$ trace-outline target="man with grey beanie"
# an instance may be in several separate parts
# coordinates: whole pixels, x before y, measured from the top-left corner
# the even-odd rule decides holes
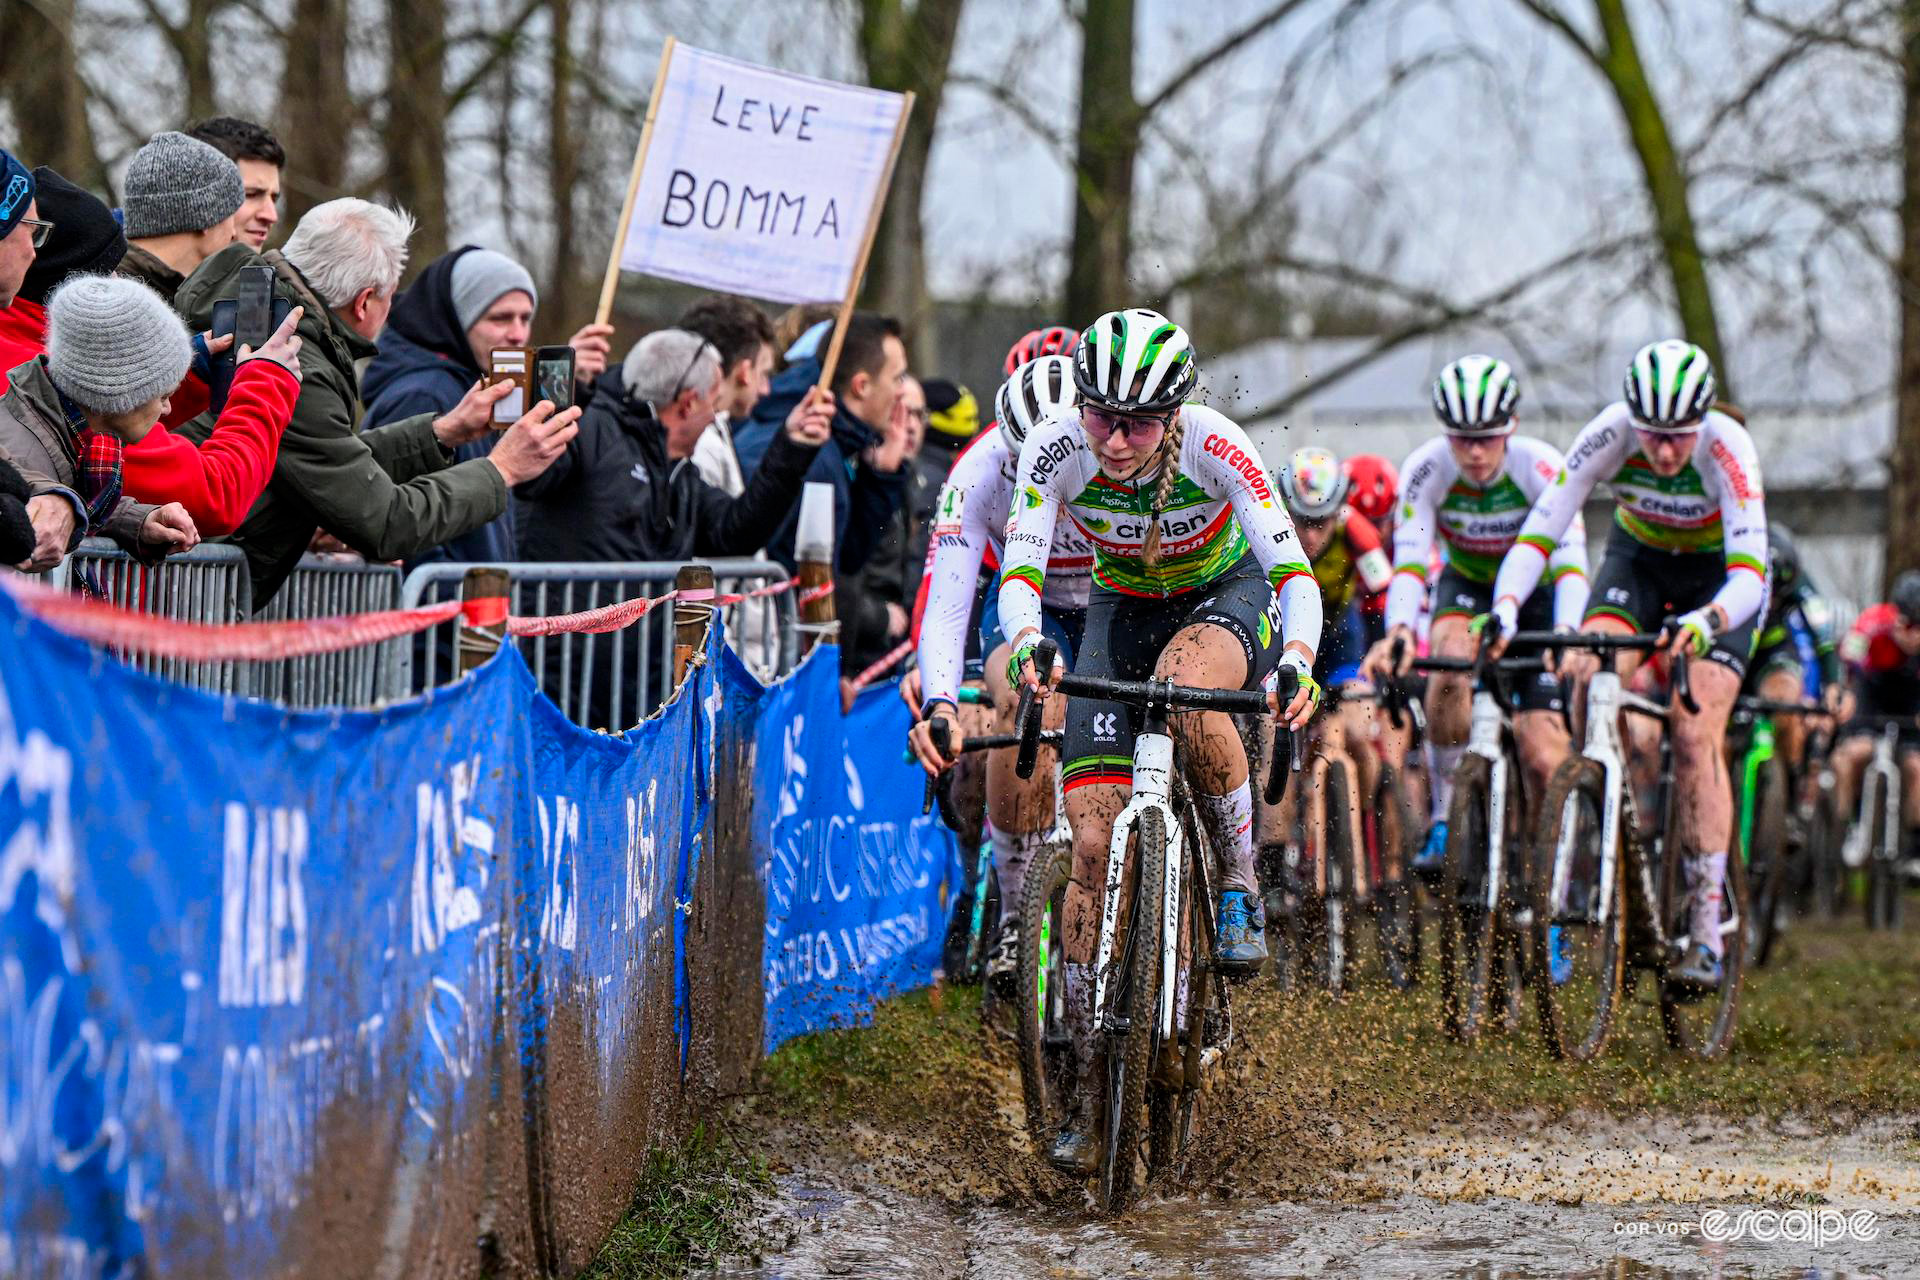
[[[136,152],[127,170],[122,214],[129,247],[117,273],[149,285],[171,303],[181,284],[208,258],[234,242],[237,236],[234,218],[246,196],[237,164],[211,145],[176,131],[160,132]]]
[[[199,534],[190,515],[178,502],[155,506],[134,501],[122,492],[124,448],[143,439],[165,411],[167,399],[186,372],[191,356],[189,338],[178,318],[156,294],[133,281],[79,275],[55,292],[48,305],[48,353],[12,370],[10,390],[0,398],[0,454],[21,472],[36,498],[59,497],[63,519],[50,518],[47,505],[32,513],[37,543],[32,555],[17,566],[28,573],[49,570],[89,531],[103,533],[147,563],[198,544]]]
[[[362,374],[361,389],[366,402],[364,425],[377,427],[423,413],[442,414],[453,408],[475,381],[489,373],[494,349],[532,346],[539,295],[530,273],[515,260],[493,250],[467,245],[428,263],[407,289],[396,297],[386,328],[377,339],[378,351]],[[515,559],[514,514],[512,504],[499,518],[407,560],[408,567],[428,562],[503,562]],[[585,404],[592,383],[605,369],[610,352],[611,325],[587,325],[566,342],[575,351],[576,401]],[[499,437],[491,432],[454,450],[456,462],[489,456]]]

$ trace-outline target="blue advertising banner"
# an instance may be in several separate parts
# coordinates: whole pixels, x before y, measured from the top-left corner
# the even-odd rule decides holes
[[[907,715],[890,691],[872,691],[840,716],[836,651],[826,646],[783,684],[763,690],[715,639],[672,705],[625,735],[591,735],[562,720],[512,649],[451,687],[377,711],[293,712],[184,689],[132,671],[32,620],[0,592],[0,1240],[0,1275],[79,1277],[472,1274],[492,1238],[573,1264],[626,1205],[644,1148],[674,1128],[692,1021],[687,938],[696,881],[714,854],[716,799],[755,790],[751,852],[766,891],[765,1043],[859,1019],[884,995],[927,982],[937,958],[951,836],[920,812],[920,775],[899,758]]]
[[[878,1000],[929,983],[940,958],[948,873],[955,860],[955,839],[936,814],[922,815],[924,773],[903,758],[909,714],[890,685],[864,690],[847,716],[840,714],[838,669],[818,652],[794,675],[768,692],[761,714],[755,788],[758,805],[755,829],[767,833],[766,1044],[768,1051],[796,1034],[864,1022]]]

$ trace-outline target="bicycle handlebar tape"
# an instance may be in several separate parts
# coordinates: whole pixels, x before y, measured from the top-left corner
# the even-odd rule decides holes
[[[1016,723],[1020,738],[1016,759],[1016,775],[1023,780],[1031,779],[1036,766],[1041,722],[1040,706],[1032,688],[1022,685]],[[1034,648],[1032,658],[1036,676],[1041,681],[1049,680],[1058,652],[1057,643],[1044,637]]]
[[[934,720],[928,728],[933,745],[943,760],[949,753],[951,742],[948,723],[943,720]],[[940,780],[939,775],[929,775],[926,782],[923,799],[923,815],[931,813]]]

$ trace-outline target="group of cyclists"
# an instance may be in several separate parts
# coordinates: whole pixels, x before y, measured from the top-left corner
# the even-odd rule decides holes
[[[1742,688],[1773,703],[1819,705],[1841,723],[1831,759],[1845,798],[1858,783],[1872,735],[1892,716],[1920,725],[1920,574],[1909,574],[1840,641],[1787,533],[1767,520],[1761,467],[1740,411],[1720,401],[1707,354],[1684,340],[1655,341],[1633,356],[1621,399],[1603,408],[1564,449],[1520,431],[1521,382],[1505,360],[1469,354],[1442,368],[1431,391],[1440,433],[1400,462],[1306,447],[1272,460],[1225,414],[1193,401],[1199,371],[1189,334],[1156,312],[1130,308],[1101,316],[1082,332],[1054,326],[1025,335],[1009,354],[993,424],[961,454],[939,499],[918,626],[917,668],[901,685],[915,716],[909,746],[931,776],[953,769],[968,737],[1015,732],[1022,691],[1061,736],[1057,768],[1021,777],[1008,747],[985,760],[986,827],[1004,920],[985,967],[995,983],[1013,973],[1025,876],[1054,837],[1061,796],[1073,867],[1057,938],[1070,1083],[1049,1158],[1066,1173],[1089,1175],[1101,1159],[1102,1043],[1093,1006],[1095,941],[1110,894],[1108,848],[1134,776],[1138,707],[1054,692],[1061,673],[1267,693],[1273,733],[1302,734],[1318,756],[1343,756],[1369,796],[1369,768],[1407,762],[1411,733],[1378,710],[1379,690],[1408,686],[1416,658],[1494,658],[1547,633],[1657,634],[1649,649],[1605,658],[1635,688],[1654,688],[1685,663],[1691,696],[1675,702],[1665,728],[1685,844],[1691,929],[1665,981],[1699,994],[1721,987],[1736,819],[1724,738]],[[1269,960],[1268,919],[1257,854],[1295,828],[1255,798],[1242,728],[1221,711],[1178,711],[1170,721],[1192,800],[1218,858],[1211,971],[1244,979]],[[1604,661],[1594,650],[1550,646],[1538,668],[1508,686],[1514,751],[1535,798],[1574,748],[1584,686]],[[1411,866],[1430,875],[1446,848],[1451,783],[1469,735],[1469,675],[1448,669],[1425,680],[1424,775],[1429,823]],[[1581,510],[1602,481],[1616,503],[1602,558],[1592,568]],[[1906,752],[1905,828],[1920,831],[1920,751]],[[1808,738],[1797,717],[1782,723],[1778,749],[1797,760]],[[989,705],[963,705],[972,649]]]

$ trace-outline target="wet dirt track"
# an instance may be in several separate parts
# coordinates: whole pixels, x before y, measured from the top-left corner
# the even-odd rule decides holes
[[[1763,984],[1831,982],[1822,1002],[1758,993],[1749,1010],[1755,1044],[1731,1064],[1674,1064],[1649,1036],[1628,1037],[1601,1071],[1544,1064],[1525,1035],[1468,1050],[1439,1041],[1396,995],[1355,996],[1339,1008],[1251,995],[1236,1066],[1210,1089],[1201,1156],[1185,1176],[1121,1219],[1103,1222],[1041,1165],[1025,1137],[1010,1053],[977,1023],[953,1052],[887,1024],[858,1035],[901,1038],[899,1060],[835,1062],[830,1101],[777,1114],[757,1108],[746,1124],[779,1177],[779,1195],[764,1208],[762,1256],[729,1260],[719,1273],[743,1277],[885,1276],[939,1278],[1160,1276],[1735,1277],[1920,1276],[1920,1112],[1901,1080],[1920,1071],[1911,1041],[1920,1031],[1920,991],[1895,972],[1878,1003],[1869,980],[1814,965],[1793,980],[1768,974]],[[1788,1212],[1787,1239],[1703,1239],[1702,1214],[1772,1208]],[[1862,1210],[1873,1214],[1871,1240],[1844,1233]],[[1797,1230],[1821,1225],[1840,1238],[1814,1243]],[[1847,1001],[1869,1005],[1862,1032]]]

